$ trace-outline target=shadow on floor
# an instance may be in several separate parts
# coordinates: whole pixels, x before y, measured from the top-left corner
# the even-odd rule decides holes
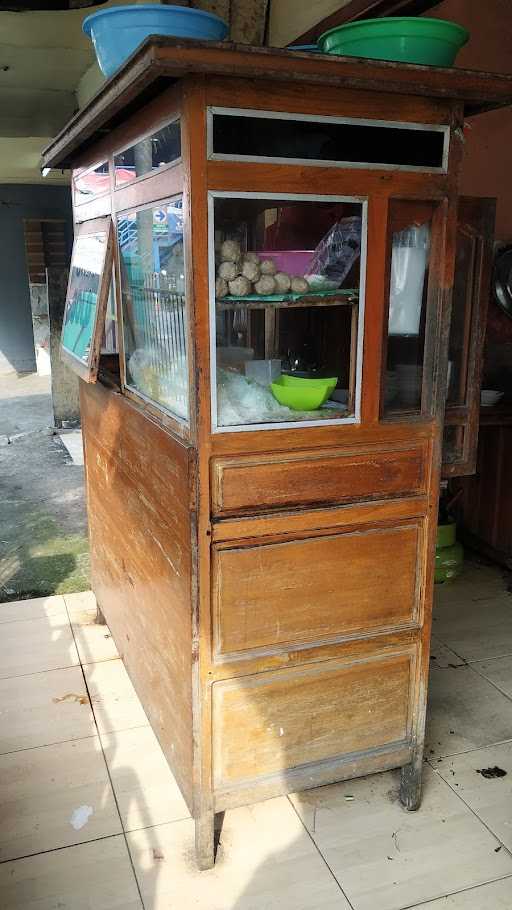
[[[72,463],[66,450],[58,437],[35,434],[0,448],[0,602],[58,593],[67,593],[86,589],[90,586],[87,529],[84,495],[84,467]]]

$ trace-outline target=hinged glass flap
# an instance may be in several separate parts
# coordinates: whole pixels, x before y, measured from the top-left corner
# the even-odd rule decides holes
[[[96,382],[98,367],[105,322],[105,316],[112,278],[113,238],[111,218],[85,224],[75,237],[73,248],[61,339],[61,354],[71,369],[87,382]]]

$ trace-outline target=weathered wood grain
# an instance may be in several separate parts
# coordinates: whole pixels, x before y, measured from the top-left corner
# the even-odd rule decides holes
[[[419,596],[420,582],[418,561],[421,532],[416,522],[403,527],[361,531],[237,549],[215,549],[212,575],[216,651],[222,654],[303,641],[314,641],[357,631],[365,635],[379,628],[393,628],[414,620],[419,614]]]
[[[294,456],[272,456],[265,459],[252,457],[214,460],[212,466],[212,513],[219,516],[277,509],[302,505],[316,505],[329,502],[342,503],[413,495],[425,492],[425,451],[419,447],[402,449],[394,447],[386,451],[361,452],[357,451],[350,454],[345,450],[333,449],[323,452],[316,450],[301,453]]]
[[[407,654],[348,666],[333,661],[302,669],[263,674],[213,684],[214,743],[213,772],[216,788],[280,772],[285,775],[288,770],[304,765],[405,740],[409,734],[409,712],[411,669],[411,656]]]
[[[190,485],[194,475],[193,451],[179,443],[121,396],[100,386],[87,387],[81,382],[81,405],[86,463],[87,495],[91,556],[92,586],[130,676],[187,802],[192,807],[191,771],[192,767],[192,661]]]

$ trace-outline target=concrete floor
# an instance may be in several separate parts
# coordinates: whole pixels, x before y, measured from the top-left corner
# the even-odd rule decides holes
[[[0,380],[0,602],[47,594],[80,591],[89,586],[89,560],[85,504],[83,463],[79,459],[81,440],[79,432],[53,436],[49,377],[39,377],[35,374],[10,374]],[[66,439],[74,457],[61,440]]]
[[[36,373],[16,374],[15,372],[0,376],[0,441],[5,441],[5,437],[9,438],[20,434],[45,430],[53,425],[53,416],[51,398],[51,378],[47,376],[40,376]]]
[[[390,772],[272,800],[226,813],[216,865],[210,872],[198,873],[194,866],[192,821],[123,667],[107,628],[96,624],[93,594],[75,594],[0,605],[0,903],[3,910],[248,910],[508,910],[512,905],[512,599],[500,570],[469,562],[461,579],[437,591],[422,807],[410,814],[397,802],[398,772]],[[502,776],[487,777],[481,772],[498,767]]]

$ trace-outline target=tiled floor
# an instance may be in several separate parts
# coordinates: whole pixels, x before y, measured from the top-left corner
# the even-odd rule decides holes
[[[121,662],[107,627],[95,624],[95,599],[87,593],[0,605],[0,906],[2,910],[179,910],[389,910],[509,910],[512,906],[512,600],[500,572],[471,562],[458,582],[437,591],[423,801],[419,813],[407,813],[397,800],[398,773],[391,772],[276,799],[226,813],[215,869],[205,873],[195,871],[193,824]],[[478,772],[497,766],[508,773],[489,779]]]

